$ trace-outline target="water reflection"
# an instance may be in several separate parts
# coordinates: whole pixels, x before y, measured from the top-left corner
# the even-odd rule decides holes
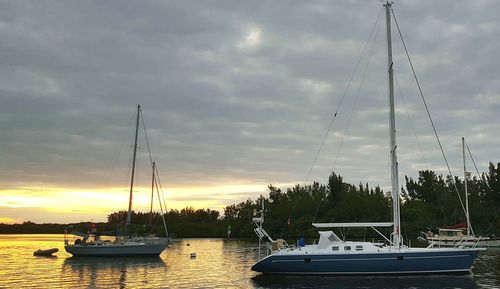
[[[34,258],[39,259],[56,259],[59,258],[55,255],[45,255],[47,256],[41,255],[36,255],[38,256],[34,256]]]
[[[320,276],[268,276],[259,274],[250,270],[257,258],[257,243],[253,240],[193,239],[176,241],[157,258],[74,258],[64,251],[62,235],[0,235],[0,288],[218,288],[359,288],[368,289],[391,288],[406,288],[410,289],[425,288],[445,289],[454,288],[500,288],[500,251],[489,250],[482,254],[473,267],[471,275],[461,276],[348,277]],[[41,248],[58,248],[57,257],[33,257],[33,252]],[[192,252],[197,254],[197,258],[189,258]]]
[[[473,266],[472,270],[472,274],[475,280],[477,280],[478,285],[483,288],[500,288],[500,248],[487,248],[489,249],[478,258]]]
[[[113,286],[123,288],[130,286],[132,284],[136,284],[142,286],[154,286],[160,284],[154,283],[152,284],[150,279],[147,274],[152,271],[157,272],[166,271],[167,267],[163,259],[159,257],[145,258],[97,258],[71,257],[64,260],[61,271],[61,275],[66,277],[73,276],[73,279],[77,279],[78,284],[85,285],[89,288]]]
[[[130,258],[126,257],[120,258],[104,258],[82,257],[72,257],[64,259],[63,268],[68,266],[73,269],[90,268],[95,268],[102,269],[111,268],[119,266],[133,267],[134,266],[147,266],[150,268],[166,267],[166,263],[164,261],[161,257],[154,257]]]
[[[422,276],[408,276],[392,277],[388,276],[376,277],[366,277],[362,276],[352,277],[322,276],[291,276],[269,275],[259,275],[252,278],[252,281],[255,287],[266,288],[335,288],[341,289],[348,288],[365,288],[376,289],[389,288],[393,289],[416,288],[441,289],[446,288],[478,288],[474,280],[469,275],[444,275]]]

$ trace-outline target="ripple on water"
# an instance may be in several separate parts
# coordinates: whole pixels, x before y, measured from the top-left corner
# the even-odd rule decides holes
[[[469,276],[368,277],[288,276],[270,276],[260,275],[250,270],[257,257],[257,248],[255,242],[238,240],[206,239],[189,239],[190,246],[186,246],[188,240],[181,240],[172,244],[159,258],[73,258],[63,250],[63,235],[0,235],[0,288],[176,288],[343,288],[434,288],[438,289],[449,288],[500,288],[500,251],[489,251],[481,256]],[[56,248],[60,250],[54,258],[35,257],[31,254],[39,248]],[[197,252],[197,258],[190,258],[190,252]]]

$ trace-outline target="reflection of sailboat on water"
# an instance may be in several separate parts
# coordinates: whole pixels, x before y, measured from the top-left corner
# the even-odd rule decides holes
[[[271,275],[260,274],[251,278],[256,287],[273,289],[274,288],[283,288],[283,284],[287,284],[288,287],[299,288],[331,288],[334,283],[333,288],[364,288],[371,288],[375,289],[380,288],[424,288],[431,289],[454,288],[477,288],[476,282],[468,275],[459,276],[453,275],[430,275],[408,276],[358,276],[354,277],[350,276],[293,276]]]
[[[120,288],[124,288],[131,284],[131,279],[144,285],[146,283],[153,287],[160,287],[152,285],[152,280],[148,279],[147,275],[137,273],[137,268],[141,268],[149,272],[155,272],[163,270],[167,268],[166,264],[161,257],[139,257],[127,259],[121,258],[92,258],[78,257],[65,258],[62,268],[62,274],[66,276],[78,276],[78,283],[80,287],[93,288],[99,288],[109,286],[110,284],[120,285]]]
[[[69,267],[73,270],[83,268],[88,269],[93,268],[98,270],[105,269],[121,267],[124,264],[132,267],[138,265],[142,265],[153,268],[160,267],[166,267],[164,260],[159,256],[157,257],[139,257],[131,259],[124,260],[123,258],[116,257],[112,257],[103,259],[89,258],[66,258],[63,265]]]
[[[138,136],[139,124],[141,113],[141,108],[139,104],[137,107],[137,113],[133,154],[132,165],[132,170],[129,195],[129,203],[126,224],[124,232],[116,236],[116,240],[114,242],[102,240],[93,227],[93,233],[85,234],[70,232],[84,238],[76,240],[74,244],[70,244],[66,234],[65,235],[65,250],[75,256],[90,256],[99,257],[122,256],[157,256],[161,254],[168,245],[168,234],[159,192],[158,194],[165,232],[167,238],[163,238],[148,236],[133,236],[131,229],[132,203],[132,197],[134,182]],[[156,183],[155,174],[156,167],[152,161],[153,174],[152,191],[151,199],[153,196],[153,192]]]
[[[389,107],[390,145],[393,222],[381,223],[314,223],[313,226],[320,228],[359,227],[371,227],[387,240],[388,245],[366,242],[345,241],[340,239],[333,231],[319,231],[320,237],[317,244],[309,245],[301,244],[297,247],[288,246],[284,240],[273,240],[263,227],[264,219],[264,206],[260,212],[261,216],[253,219],[257,227],[255,231],[259,238],[259,245],[263,240],[271,253],[253,265],[252,270],[264,273],[275,274],[338,274],[342,275],[359,274],[368,274],[372,275],[383,274],[423,274],[446,273],[465,273],[469,271],[478,254],[483,248],[466,248],[462,247],[446,248],[439,248],[430,246],[426,248],[411,248],[403,244],[400,219],[400,200],[398,171],[394,98],[393,69],[391,35],[391,17],[394,16],[391,2],[385,2],[387,41],[388,71],[389,87]],[[390,238],[384,237],[375,227],[390,227],[394,227]]]

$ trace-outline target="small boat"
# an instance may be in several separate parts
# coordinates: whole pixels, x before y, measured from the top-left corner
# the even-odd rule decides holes
[[[467,146],[464,137],[462,137],[462,150],[463,162],[464,180],[465,202],[465,211],[466,223],[450,226],[446,228],[438,228],[438,232],[436,235],[430,230],[426,232],[421,232],[421,236],[417,237],[421,241],[427,241],[429,245],[448,247],[464,246],[469,247],[500,247],[500,238],[494,237],[476,236],[473,231],[470,219],[469,206],[469,197],[467,184],[468,180],[468,174],[466,168],[466,155],[465,151]],[[471,153],[469,149],[469,154],[472,160],[473,160]]]
[[[438,228],[438,234],[435,234],[431,231],[426,232],[422,232],[419,240],[427,241],[429,244],[433,244],[434,246],[453,247],[457,246],[476,247],[500,247],[500,238],[491,237],[475,236],[475,235],[466,233],[467,228],[463,227],[458,228]]]
[[[43,250],[39,249],[32,254],[35,256],[52,256],[52,254],[57,252],[60,250],[56,248],[50,248],[52,249]]]

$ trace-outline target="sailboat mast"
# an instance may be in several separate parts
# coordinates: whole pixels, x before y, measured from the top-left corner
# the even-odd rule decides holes
[[[471,232],[470,231],[471,226],[470,223],[469,213],[468,196],[467,173],[466,170],[465,147],[465,140],[463,136],[462,139],[463,159],[464,177],[465,197],[466,215],[467,235],[469,236]]]
[[[131,221],[132,208],[133,190],[135,172],[136,156],[137,151],[138,133],[139,124],[140,110],[141,108],[140,103],[137,107],[137,114],[135,131],[135,135],[133,151],[132,167],[131,178],[129,196],[129,203],[126,224],[129,228]]]
[[[393,245],[397,248],[399,248],[401,244],[400,221],[400,200],[399,193],[398,172],[397,153],[396,134],[395,119],[394,96],[393,64],[392,57],[391,25],[391,2],[387,1],[384,6],[386,9],[386,20],[387,42],[388,68],[389,99],[390,112],[389,115],[389,132],[390,138],[391,172],[391,186],[393,205],[393,220],[394,224],[393,237]]]

